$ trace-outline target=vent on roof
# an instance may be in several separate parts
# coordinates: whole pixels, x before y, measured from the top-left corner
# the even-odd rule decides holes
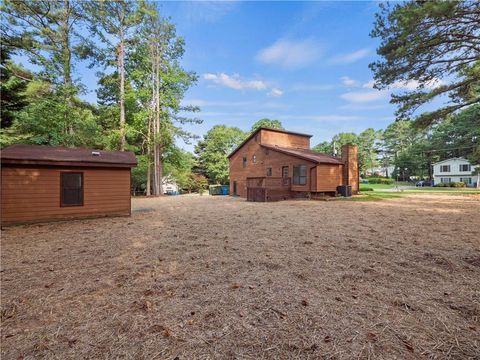
[[[92,153],[92,156],[100,156],[101,155],[100,152],[96,151],[92,151],[91,155]]]

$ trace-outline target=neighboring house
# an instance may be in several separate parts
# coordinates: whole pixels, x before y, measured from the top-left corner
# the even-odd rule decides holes
[[[359,181],[357,147],[353,145],[346,145],[342,147],[342,157],[340,158],[320,153],[310,150],[310,135],[275,129],[261,127],[254,132],[228,156],[230,164],[230,194],[248,198],[249,200],[258,201],[278,200],[293,197],[305,197],[309,194],[326,193],[335,194],[339,185],[351,185],[353,193],[357,193],[359,188]]]
[[[79,218],[120,215],[130,215],[131,211],[131,168],[137,165],[133,152],[103,151],[75,148],[68,148],[32,145],[14,145],[1,150],[1,225]]]
[[[472,175],[472,173],[478,165],[474,166],[467,160],[463,158],[451,158],[433,164],[433,176],[434,184],[445,183],[460,182],[464,182],[468,186],[475,186],[478,180],[476,175]]]
[[[171,175],[167,175],[162,178],[162,190],[163,194],[167,194],[172,195],[178,194],[178,186],[176,180]]]

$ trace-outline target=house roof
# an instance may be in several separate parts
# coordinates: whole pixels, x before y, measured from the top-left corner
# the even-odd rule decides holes
[[[270,131],[282,133],[296,135],[311,138],[313,135],[306,134],[289,131],[278,129],[266,127],[260,127],[257,129],[251,134],[235,149],[228,155],[228,159],[229,158],[235,154],[240,148],[252,138],[260,131],[263,129],[264,130],[268,130]]]
[[[461,160],[467,162],[471,163],[470,162],[470,161],[464,158],[457,157],[453,157],[453,158],[446,159],[432,164],[432,165],[436,165],[441,163],[448,162],[454,160]]]
[[[123,167],[132,167],[137,165],[136,157],[133,152],[111,151],[96,150],[83,148],[75,148],[57,147],[38,145],[17,144],[8,147],[2,150],[0,155],[2,164],[27,164],[50,165],[75,166]]]
[[[307,149],[293,148],[288,148],[263,144],[261,146],[265,148],[299,158],[317,163],[340,164],[344,164],[339,158],[325,154],[319,153],[312,150]]]

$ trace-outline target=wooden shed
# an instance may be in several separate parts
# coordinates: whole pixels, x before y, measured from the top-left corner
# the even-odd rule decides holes
[[[1,225],[71,219],[104,216],[127,216],[131,214],[131,168],[136,166],[136,158],[132,152],[104,151],[79,148],[71,148],[30,145],[14,145],[1,150]]]

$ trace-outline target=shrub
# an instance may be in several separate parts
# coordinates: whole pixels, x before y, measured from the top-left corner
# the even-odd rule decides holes
[[[394,183],[394,179],[381,177],[371,177],[373,178],[368,178],[368,182],[371,184],[387,184],[389,185]]]
[[[371,191],[375,190],[373,188],[361,185],[360,186],[359,190],[362,192],[363,191]]]
[[[450,187],[459,188],[467,187],[465,186],[467,185],[463,182],[452,182],[451,184],[450,182]]]

